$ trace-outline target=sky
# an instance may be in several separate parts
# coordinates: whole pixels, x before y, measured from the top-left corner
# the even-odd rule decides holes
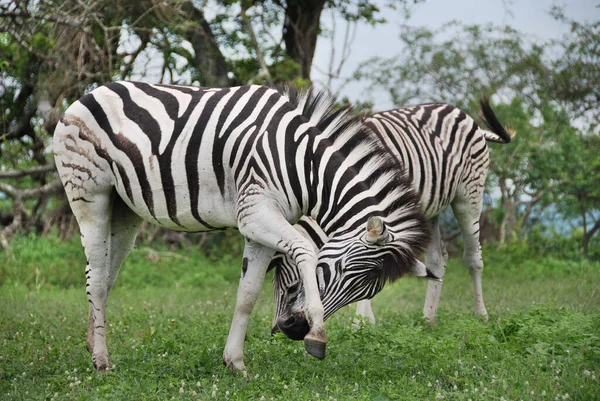
[[[433,30],[438,29],[444,24],[456,19],[464,24],[485,24],[508,25],[527,34],[532,41],[559,38],[568,31],[566,25],[556,21],[549,13],[553,5],[564,6],[567,17],[580,22],[600,20],[600,0],[565,0],[561,1],[545,0],[427,0],[413,7],[408,24],[414,26],[423,26]],[[389,22],[384,25],[379,25],[373,28],[363,24],[358,26],[350,54],[342,70],[342,76],[350,76],[361,62],[375,56],[390,57],[397,53],[394,45],[400,46],[398,25],[405,23],[404,17],[398,12],[386,12],[385,17]],[[340,96],[346,96],[352,101],[371,99],[375,105],[375,110],[384,110],[395,106],[385,92],[374,93],[364,84],[351,83],[342,88]],[[332,46],[329,38],[320,38],[317,44],[312,73],[313,80],[318,83],[325,80],[325,76],[318,70],[328,70]],[[336,21],[337,32],[334,48],[338,61],[343,44],[344,21]],[[321,20],[331,27],[331,15],[324,15]],[[336,81],[333,86],[334,91],[338,89],[341,81]]]

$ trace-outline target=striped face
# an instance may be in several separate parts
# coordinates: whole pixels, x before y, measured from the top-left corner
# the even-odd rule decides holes
[[[343,306],[364,299],[369,299],[379,293],[387,281],[392,281],[407,273],[422,276],[427,276],[424,266],[416,261],[409,252],[403,252],[403,243],[399,235],[387,229],[380,218],[372,216],[367,225],[367,230],[361,233],[359,239],[332,239],[321,247],[316,272],[320,295],[324,308],[325,320]],[[274,283],[276,310],[273,331],[280,330],[290,338],[300,340],[308,333],[309,326],[304,317],[303,311],[305,307],[304,291],[302,284],[301,273],[291,259],[283,256],[279,256],[273,261],[271,266],[276,268]]]

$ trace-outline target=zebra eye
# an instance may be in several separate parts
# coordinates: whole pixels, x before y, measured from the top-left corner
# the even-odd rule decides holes
[[[298,290],[299,284],[300,283],[296,282],[295,283],[291,285],[288,289],[288,294],[292,294],[297,292]]]

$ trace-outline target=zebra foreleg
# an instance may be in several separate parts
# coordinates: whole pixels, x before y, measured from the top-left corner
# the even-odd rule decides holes
[[[425,262],[427,269],[431,271],[436,278],[443,279],[446,269],[446,262],[445,251],[439,228],[439,218],[436,216],[427,221],[431,235],[431,241],[425,253]],[[440,298],[443,281],[439,280],[429,280],[428,285],[425,303],[423,311],[424,317],[428,320],[431,325],[435,324],[436,316]]]
[[[247,239],[245,244],[242,271],[237,293],[235,311],[223,356],[223,363],[234,373],[239,371],[246,376],[246,371],[243,359],[243,352],[244,342],[250,315],[261,290],[268,265],[275,252],[274,250]]]
[[[297,312],[295,321],[289,323],[288,328],[293,330],[302,331],[305,347],[308,353],[318,358],[324,358],[327,339],[324,323],[324,309],[320,296],[316,273],[317,261],[317,255],[312,245],[278,212],[280,206],[262,198],[257,197],[253,199],[246,197],[243,204],[239,208],[238,222],[240,231],[244,236],[273,249],[287,254],[292,258],[298,267],[302,279],[303,291],[302,304]],[[264,267],[267,268],[268,261]]]

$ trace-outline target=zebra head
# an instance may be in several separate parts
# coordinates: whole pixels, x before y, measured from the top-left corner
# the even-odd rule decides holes
[[[324,309],[324,320],[343,306],[364,299],[369,299],[379,293],[387,281],[393,281],[406,274],[422,277],[435,278],[406,246],[404,239],[406,232],[397,232],[387,227],[382,218],[377,216],[372,216],[358,234],[352,237],[332,238],[327,241],[327,236],[314,220],[302,219],[299,229],[320,250],[316,273],[319,290]],[[304,316],[304,290],[302,284],[301,273],[291,258],[280,254],[272,260],[271,268],[275,268],[274,287],[276,305],[272,331],[281,331],[293,340],[302,340],[311,328]],[[426,238],[421,239],[426,242]]]

